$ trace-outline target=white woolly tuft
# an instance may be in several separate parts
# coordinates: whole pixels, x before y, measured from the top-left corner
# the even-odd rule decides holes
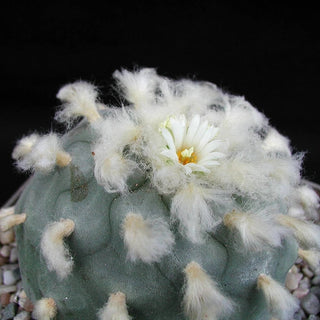
[[[27,155],[31,152],[33,147],[39,138],[39,135],[34,133],[19,140],[16,146],[13,151],[12,156],[13,159],[17,160]]]
[[[131,103],[138,109],[156,101],[154,101],[155,96],[157,83],[159,80],[155,70],[150,68],[145,68],[135,72],[130,72],[126,70],[116,71],[114,72],[113,77],[117,80],[117,84],[123,92],[126,99]]]
[[[303,259],[313,270],[318,270],[320,267],[320,252],[316,250],[305,250],[299,249],[298,252],[299,257]]]
[[[319,197],[317,193],[313,189],[307,185],[302,185],[294,190],[293,200],[289,209],[288,214],[293,217],[305,219],[310,220],[318,221],[320,218],[318,210],[319,208]]]
[[[220,222],[219,218],[215,217],[208,203],[208,202],[214,198],[214,194],[208,190],[194,184],[190,183],[182,189],[177,192],[172,199],[171,212],[173,221],[177,220],[179,223],[181,232],[191,241],[195,243],[202,242],[205,231],[212,231],[215,226]]]
[[[319,197],[318,195],[313,189],[306,185],[299,187],[297,191],[298,193],[298,198],[307,218],[312,219],[319,220],[319,211],[318,213],[319,205]]]
[[[57,95],[58,99],[65,103],[60,111],[58,111],[55,118],[59,121],[69,123],[76,118],[82,116],[87,118],[89,122],[94,122],[102,117],[99,114],[96,101],[98,95],[96,87],[89,83],[83,81],[79,81],[74,83],[66,85],[60,89]]]
[[[236,229],[242,241],[245,248],[249,250],[253,250],[258,251],[265,249],[266,246],[270,246],[275,247],[281,246],[281,241],[282,237],[286,232],[285,228],[278,225],[274,220],[273,216],[264,212],[249,213],[243,212],[233,211],[225,215],[223,220],[225,225],[231,229]]]
[[[127,256],[129,260],[134,261],[141,260],[146,263],[159,262],[161,258],[171,252],[174,242],[174,237],[167,223],[162,218],[145,219],[139,214],[129,213],[124,220],[122,231],[124,242],[128,250]]]
[[[161,194],[170,194],[174,192],[180,188],[180,186],[185,184],[186,177],[184,173],[180,170],[179,170],[174,166],[168,166],[160,168],[158,170],[154,170],[152,178],[152,182],[153,184]]]
[[[268,121],[263,114],[254,108],[242,97],[229,97],[227,96],[224,101],[225,117],[221,119],[220,128],[218,138],[229,143],[229,150],[236,153],[242,149],[254,149],[258,135],[253,132],[257,128],[261,128],[267,125]]]
[[[295,236],[299,243],[308,248],[311,248],[315,247],[320,248],[320,226],[317,225],[311,222],[296,218],[286,215],[277,215],[276,218],[280,224],[292,230]]]
[[[234,304],[230,299],[223,295],[217,285],[201,267],[197,262],[191,262],[186,267],[184,271],[186,276],[185,292],[183,300],[184,311],[186,315],[190,320],[219,319],[220,317],[229,315],[233,312]]]
[[[32,313],[32,317],[38,320],[48,320],[52,319],[56,316],[57,312],[57,307],[55,301],[51,298],[43,298],[39,300],[34,304],[34,308]]]
[[[63,238],[70,236],[73,231],[74,231],[75,225],[73,221],[69,219],[62,219],[58,222],[54,222],[48,225],[45,230],[42,236],[40,245],[42,254],[45,259],[47,266],[50,271],[55,271],[59,279],[64,279],[72,272],[73,262],[68,249],[64,246]]]
[[[291,155],[290,144],[288,139],[280,134],[276,129],[272,128],[271,128],[263,142],[262,147],[268,152],[280,152],[290,156]]]
[[[117,153],[110,152],[109,154],[104,151],[103,148],[96,148],[94,152],[95,152],[95,166],[94,171],[95,177],[98,183],[104,187],[107,192],[119,192],[123,193],[127,191],[127,184],[126,182],[131,173],[137,168],[137,164],[133,161],[125,158]]]
[[[10,206],[12,207],[2,208],[0,210],[0,219],[6,217],[10,215],[13,215],[15,212],[15,208],[14,206]]]
[[[98,316],[99,320],[130,320],[131,318],[128,313],[125,294],[124,295],[122,292],[118,292],[114,294],[111,294],[105,306],[98,312]]]
[[[291,320],[294,313],[299,308],[299,304],[298,299],[293,296],[280,284],[269,276],[262,273],[258,278],[258,289],[262,290],[268,305],[269,310],[272,315],[280,320]]]
[[[137,163],[130,158],[134,158],[136,141],[140,139],[140,129],[131,118],[131,113],[127,112],[123,109],[118,110],[114,109],[109,109],[109,118],[99,122],[95,127],[96,131],[100,136],[93,149],[95,162],[95,176],[99,184],[100,184],[109,192],[127,192],[127,186],[126,182],[128,177],[132,174],[137,167]],[[126,150],[124,149],[129,146],[131,147]]]
[[[23,213],[24,214],[10,214],[6,216],[0,218],[0,231],[4,232],[7,231],[17,225],[21,224],[25,222],[27,216]]]
[[[241,151],[221,161],[220,165],[217,169],[212,171],[210,179],[223,186],[227,189],[245,193],[250,197],[261,196],[269,200],[271,196],[283,199],[291,196],[294,186],[300,181],[300,168],[301,158],[295,158],[285,159],[279,158],[275,155],[265,156],[259,154],[258,150],[247,148],[247,151]]]
[[[68,165],[71,160],[71,156],[62,149],[62,144],[60,139],[55,133],[50,133],[50,134],[43,136],[37,138],[35,142],[32,146],[30,152],[17,159],[17,166],[21,169],[25,171],[30,170],[37,170],[42,172],[47,173],[53,170],[56,165],[63,167]]]

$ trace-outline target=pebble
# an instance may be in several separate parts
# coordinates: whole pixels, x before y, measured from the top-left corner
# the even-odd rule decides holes
[[[0,255],[0,266],[2,266],[6,264],[8,260],[8,259]]]
[[[308,320],[320,320],[320,317],[319,317],[315,315],[310,315],[308,318]]]
[[[10,293],[4,293],[0,295],[0,302],[1,306],[5,306],[9,304],[10,303],[10,299],[11,295]]]
[[[13,242],[14,242],[15,238],[15,235],[13,229],[9,229],[9,230],[4,232],[0,232],[0,242],[4,245],[9,244]]]
[[[30,318],[31,320],[30,313],[26,311],[23,311],[21,312],[14,317],[13,320],[30,320]]]
[[[310,279],[306,277],[305,277],[300,281],[299,286],[299,288],[304,289],[309,289],[310,287]]]
[[[2,315],[2,320],[9,320],[13,319],[16,314],[18,308],[17,304],[13,303],[9,303],[4,309]]]
[[[305,319],[306,316],[303,310],[304,309],[299,309],[295,314],[294,313],[293,320],[300,320]]]
[[[288,273],[287,275],[285,284],[288,289],[289,290],[291,291],[297,289],[299,285],[299,283],[303,276],[301,273],[297,273],[292,271],[292,268]]]
[[[306,312],[310,315],[310,314],[317,315],[320,311],[320,302],[318,298],[313,293],[309,293],[308,295],[304,297],[301,301],[301,305]]]
[[[309,278],[311,278],[315,275],[314,274],[310,269],[308,266],[306,266],[302,268],[302,271],[305,276]]]
[[[21,276],[20,273],[19,268],[17,268],[13,270],[5,270],[3,273],[3,283],[6,285],[11,285],[16,284],[17,281],[20,280]]]
[[[307,288],[305,289],[301,288],[297,288],[297,289],[293,291],[293,295],[299,299],[302,299],[304,297],[309,293],[309,289]]]
[[[317,296],[317,297],[320,301],[320,287],[316,286],[318,287],[314,286],[316,287],[312,287],[310,290],[310,292]]]
[[[10,256],[10,252],[11,250],[9,245],[5,245],[0,249],[0,253],[3,257],[8,258]]]
[[[18,260],[18,251],[16,247],[14,247],[11,249],[9,261],[11,263],[16,263]]]
[[[28,299],[26,294],[24,290],[23,290],[19,293],[18,298],[18,303],[20,307],[29,312],[32,312],[33,310],[33,306],[32,302]]]
[[[314,286],[315,285],[320,285],[320,275],[319,275],[315,277],[311,280],[311,282]]]
[[[17,288],[18,287],[14,285],[10,286],[4,285],[0,285],[0,294],[10,292],[8,293],[15,292]]]

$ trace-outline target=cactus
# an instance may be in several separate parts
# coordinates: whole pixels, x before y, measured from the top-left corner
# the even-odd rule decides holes
[[[318,226],[306,220],[317,215],[318,197],[300,178],[301,154],[292,154],[289,140],[269,125],[268,120],[243,98],[225,93],[211,83],[183,80],[175,81],[160,76],[152,69],[143,69],[133,72],[124,70],[113,73],[121,99],[121,107],[106,106],[99,101],[97,89],[91,84],[81,81],[62,87],[57,96],[63,103],[55,118],[66,123],[69,131],[62,136],[51,132],[43,136],[36,134],[20,139],[12,155],[21,170],[34,172],[32,177],[12,212],[1,216],[0,225],[4,231],[15,224],[23,284],[28,296],[35,304],[34,317],[38,319],[163,320],[189,319],[193,320],[216,319],[250,320],[291,319],[298,306],[296,299],[283,287],[286,274],[299,255],[312,263],[315,268],[319,264],[320,231]]]

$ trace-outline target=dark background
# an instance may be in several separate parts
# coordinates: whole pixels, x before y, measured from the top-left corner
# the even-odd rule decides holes
[[[16,140],[22,136],[35,130],[44,134],[52,129],[62,130],[52,121],[58,102],[54,96],[63,84],[80,79],[92,81],[102,89],[105,103],[110,101],[111,76],[114,70],[124,67],[131,69],[137,66],[156,67],[160,74],[175,78],[186,77],[213,82],[228,92],[242,95],[269,118],[271,123],[282,133],[290,138],[294,150],[306,152],[303,173],[307,179],[320,183],[318,137],[320,132],[318,123],[319,61],[320,46],[318,27],[318,10],[301,3],[296,7],[260,1],[250,5],[203,1],[182,4],[171,1],[151,1],[126,4],[120,1],[99,6],[92,2],[82,5],[66,2],[62,4],[32,1],[23,4],[15,3],[2,5],[1,30],[1,110],[0,124],[1,130],[1,205],[27,177],[14,169],[10,156]]]

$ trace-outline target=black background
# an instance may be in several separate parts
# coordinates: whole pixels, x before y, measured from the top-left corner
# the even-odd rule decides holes
[[[211,81],[231,93],[242,95],[269,118],[271,123],[283,134],[290,137],[294,151],[306,151],[303,173],[307,179],[320,183],[318,138],[320,131],[318,123],[319,61],[320,46],[318,27],[318,11],[304,3],[295,6],[262,1],[249,5],[210,1],[186,2],[182,4],[172,1],[143,1],[126,3],[119,1],[115,3],[105,2],[103,6],[91,2],[84,5],[68,3],[27,1],[23,3],[13,2],[2,6],[1,29],[1,118],[1,204],[26,180],[26,175],[18,173],[12,164],[11,153],[17,139],[35,130],[43,134],[53,129],[62,130],[53,120],[54,113],[59,103],[54,96],[63,84],[80,79],[92,81],[104,92],[104,102],[111,101],[110,88],[112,71],[123,67],[131,69],[135,67],[156,67],[160,74],[175,78],[186,77],[194,79]]]

